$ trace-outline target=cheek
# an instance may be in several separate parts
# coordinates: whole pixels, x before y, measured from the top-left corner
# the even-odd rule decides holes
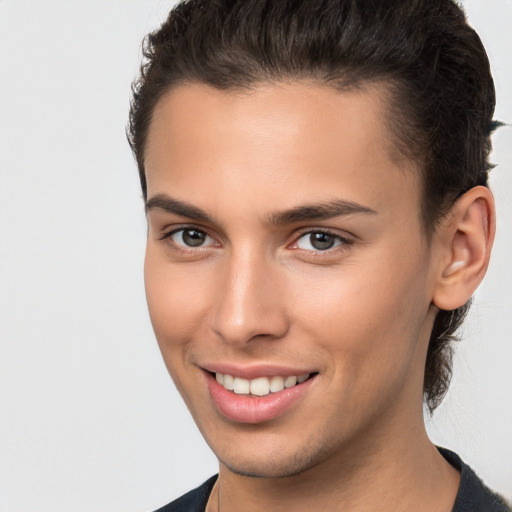
[[[305,275],[299,286],[295,288],[297,310],[296,318],[317,342],[320,349],[331,355],[337,364],[335,370],[358,380],[364,376],[362,371],[387,373],[390,369],[409,361],[415,349],[428,309],[429,300],[426,293],[425,268],[419,254],[415,261],[398,254],[391,259],[384,254],[377,254],[365,261],[361,260],[342,267],[313,275]]]
[[[328,389],[325,396],[335,397],[329,406],[338,412],[341,407],[348,431],[357,430],[359,425],[379,416],[383,411],[392,410],[410,403],[410,391],[418,387],[416,356],[421,327],[421,302],[403,282],[395,282],[395,288],[379,287],[376,282],[361,285],[354,274],[354,280],[347,278],[341,290],[327,295],[331,300],[331,307],[326,300],[323,308],[311,306],[309,319],[315,318],[315,325],[321,326],[315,337],[317,353],[322,353],[322,359],[328,362],[326,373]],[[416,320],[411,322],[411,316]]]
[[[207,288],[205,280],[199,275],[181,265],[171,265],[160,251],[154,250],[148,241],[144,269],[144,274],[147,302],[151,320],[159,346],[164,356],[174,350],[180,350],[189,343],[193,335],[196,335],[202,324],[201,319],[205,317]]]

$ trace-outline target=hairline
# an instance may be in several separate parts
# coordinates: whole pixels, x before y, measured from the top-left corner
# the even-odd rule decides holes
[[[392,110],[394,101],[399,94],[393,90],[397,87],[397,80],[389,76],[378,76],[367,78],[350,77],[350,72],[346,70],[339,70],[337,74],[326,78],[319,74],[289,75],[277,76],[273,78],[266,76],[254,77],[250,80],[239,82],[234,81],[223,86],[195,77],[183,77],[167,85],[160,94],[153,105],[148,123],[143,146],[142,163],[145,180],[147,177],[145,163],[145,158],[149,134],[155,113],[161,103],[178,88],[194,85],[200,85],[230,94],[249,94],[262,87],[277,87],[281,85],[298,85],[320,87],[324,87],[339,93],[355,91],[368,94],[375,94],[382,109],[382,115],[385,122],[385,131],[382,140],[390,157],[400,170],[404,172],[411,172],[418,185],[420,194],[419,218],[423,231],[429,243],[436,227],[436,222],[430,222],[423,209],[426,203],[426,173],[428,172],[425,158],[421,162],[419,155],[410,148],[406,151],[406,143],[399,135],[399,121],[404,117],[401,112],[393,117]],[[147,184],[144,199],[147,200]]]

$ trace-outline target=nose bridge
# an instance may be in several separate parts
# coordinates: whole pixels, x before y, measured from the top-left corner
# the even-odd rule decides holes
[[[225,260],[223,271],[219,277],[219,290],[214,309],[212,328],[225,342],[243,344],[258,336],[273,338],[281,337],[288,329],[285,307],[278,285],[276,262],[272,260],[262,252],[246,247],[231,251],[230,256]]]

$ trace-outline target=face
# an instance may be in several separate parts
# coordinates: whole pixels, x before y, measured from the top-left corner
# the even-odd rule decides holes
[[[432,324],[433,256],[421,226],[418,171],[394,158],[384,120],[385,103],[376,91],[339,92],[317,85],[293,83],[258,87],[250,92],[222,92],[200,84],[181,85],[159,101],[154,113],[146,149],[149,230],[145,266],[146,293],[152,322],[167,368],[205,438],[221,462],[221,467],[241,474],[270,477],[291,475],[373,449],[407,435],[404,427],[421,418],[423,371],[427,344]]]

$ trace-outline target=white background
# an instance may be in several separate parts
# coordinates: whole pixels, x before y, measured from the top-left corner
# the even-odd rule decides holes
[[[0,0],[0,512],[140,512],[153,510],[217,472],[215,460],[190,419],[163,366],[146,311],[142,274],[145,222],[137,172],[124,136],[131,82],[137,71],[142,36],[164,19],[172,1],[56,1]],[[512,127],[504,127],[495,136],[493,161],[499,164],[491,176],[498,206],[498,234],[492,263],[485,283],[480,289],[455,360],[455,376],[449,396],[428,426],[434,441],[458,451],[490,485],[512,499],[512,340],[510,333],[512,310]],[[496,118],[512,123],[512,0],[469,0],[465,4],[472,22],[486,43],[495,75],[498,99]]]

